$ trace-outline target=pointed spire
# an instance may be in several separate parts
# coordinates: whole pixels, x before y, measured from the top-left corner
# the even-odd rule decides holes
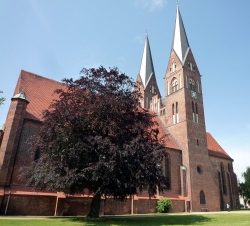
[[[139,72],[144,88],[145,89],[149,80],[152,75],[152,74],[156,74],[154,72],[154,68],[152,59],[150,47],[148,38],[148,34],[146,31],[146,39],[145,41],[143,54],[141,63],[140,72]]]
[[[22,90],[21,92],[12,97],[12,99],[22,99],[27,101],[28,103],[29,101],[24,91]]]
[[[4,131],[5,125],[6,124],[4,124],[0,126],[0,131]]]
[[[175,26],[173,40],[172,44],[172,48],[176,53],[180,60],[183,65],[189,49],[189,44],[185,30],[181,15],[179,10],[178,3],[177,1],[177,8]]]

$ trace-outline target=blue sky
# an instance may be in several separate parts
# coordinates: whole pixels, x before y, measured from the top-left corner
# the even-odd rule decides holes
[[[176,9],[176,0],[76,0],[72,1],[50,0],[0,0],[0,87],[6,100],[5,104],[0,107],[0,125],[5,122],[8,109],[21,68],[22,69],[59,81],[64,78],[78,78],[80,69],[101,66],[110,67],[116,66],[122,71],[135,79],[139,71],[147,28],[157,81],[162,95],[165,95],[164,77],[169,57],[172,40]],[[249,40],[250,32],[248,25],[250,18],[250,1],[219,0],[180,0],[179,5],[189,42],[202,78],[204,104],[207,129],[235,161],[234,168],[237,175],[241,179],[241,174],[250,164],[250,107],[249,88],[250,78],[248,69],[250,58],[250,44]]]

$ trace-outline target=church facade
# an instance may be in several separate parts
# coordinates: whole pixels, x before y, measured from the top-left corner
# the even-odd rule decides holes
[[[165,95],[162,99],[157,83],[148,37],[146,37],[141,65],[137,80],[139,88],[143,95],[141,106],[155,112],[157,116],[160,134],[165,145],[167,154],[162,164],[164,173],[167,178],[166,189],[163,193],[159,193],[153,198],[149,199],[146,191],[124,202],[119,202],[112,199],[102,199],[101,208],[101,214],[119,214],[152,213],[156,212],[156,201],[164,196],[172,199],[172,212],[192,211],[218,211],[226,209],[226,204],[230,204],[231,208],[238,208],[239,200],[236,175],[233,170],[233,160],[223,149],[206,129],[203,102],[203,93],[200,73],[189,44],[179,8],[177,7],[175,26],[172,47],[165,77]],[[20,181],[18,176],[20,168],[39,158],[39,153],[30,153],[28,139],[37,132],[42,123],[42,113],[57,96],[52,94],[54,90],[61,87],[62,83],[25,71],[21,71],[10,106],[5,125],[0,127],[0,214],[7,215],[87,215],[92,197],[88,195],[69,195],[59,192],[38,192],[26,187],[24,183]]]

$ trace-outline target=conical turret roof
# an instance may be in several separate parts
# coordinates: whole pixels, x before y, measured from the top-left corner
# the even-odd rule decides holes
[[[140,75],[144,88],[145,89],[149,80],[151,76],[155,74],[154,69],[151,53],[148,37],[148,34],[146,34],[146,39],[145,41],[143,54],[141,64],[139,75]]]
[[[21,99],[25,100],[29,102],[29,101],[24,91],[25,90],[20,90],[22,91],[11,98],[14,99]]]
[[[179,8],[177,5],[176,17],[174,33],[173,37],[172,48],[175,52],[180,60],[183,65],[189,49],[189,44],[185,30],[181,15],[179,9]]]

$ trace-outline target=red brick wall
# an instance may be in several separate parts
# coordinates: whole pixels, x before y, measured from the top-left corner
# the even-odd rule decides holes
[[[2,143],[0,149],[0,185],[8,185],[10,184],[11,176],[12,172],[19,141],[19,139],[21,132],[23,122],[28,102],[24,100],[17,99],[13,99],[11,103],[7,117],[6,123],[5,124],[4,137],[3,135]]]
[[[58,200],[57,215],[60,216],[65,216],[82,215],[87,215],[89,211],[92,198],[80,198],[68,197],[66,198],[59,198]]]
[[[49,216],[53,216],[55,211],[56,205],[56,196],[41,196],[33,195],[35,196],[19,195],[11,195],[10,198],[8,208],[7,215],[26,215]],[[88,215],[91,201],[91,197],[67,197],[65,198],[59,198],[57,208],[57,216],[65,216]],[[127,200],[123,202],[117,201],[113,199],[106,199],[101,201],[100,215],[116,215],[131,214],[131,199],[127,199]],[[136,214],[157,213],[156,212],[157,199],[141,199],[133,201],[133,213]],[[185,211],[185,202],[182,200],[172,200],[172,205],[171,212],[181,212]],[[8,195],[4,196],[2,204],[0,208],[0,214],[4,215],[7,203]]]
[[[28,120],[25,120],[23,124],[21,137],[20,138],[19,145],[16,158],[14,170],[13,172],[12,185],[25,185],[25,182],[21,182],[19,178],[20,170],[21,167],[23,167],[27,166],[32,162],[34,161],[34,157],[35,153],[32,153],[34,152],[30,150],[30,141],[31,137],[37,133],[39,128],[41,124],[40,122],[36,122]]]
[[[15,195],[11,195],[10,198],[8,208],[7,215],[29,215],[46,216],[50,216],[54,215],[55,205],[56,201],[56,197],[48,196],[29,196]],[[0,210],[0,214],[4,214],[5,213],[5,209],[7,204],[8,197],[6,194],[2,203]]]
[[[178,143],[182,150],[182,155],[183,163],[187,168],[187,190],[188,196],[191,200],[191,207],[192,211],[201,211],[202,208],[207,208],[215,211],[220,209],[219,198],[219,191],[213,173],[213,168],[209,159],[206,138],[206,133],[204,111],[202,94],[201,89],[201,85],[199,72],[197,66],[196,67],[195,71],[191,71],[188,67],[187,62],[191,62],[196,65],[194,58],[190,50],[187,56],[186,61],[184,66],[180,63],[174,51],[172,51],[170,58],[166,76],[166,82],[169,82],[170,94],[166,98],[166,109],[167,127],[170,132]],[[172,114],[172,104],[174,104],[178,101],[179,111],[179,123],[173,125]],[[181,86],[178,91],[171,93],[171,82],[174,77],[178,79],[180,84],[180,76],[181,78]],[[195,89],[197,94],[197,98],[192,98],[189,86],[189,78],[193,78],[195,81]],[[198,122],[193,122],[192,101],[198,105]],[[202,189],[205,193],[206,197],[206,204],[200,204],[200,192]],[[172,73],[169,72],[173,62],[177,64],[177,70]],[[197,165],[201,165],[204,173],[200,174],[197,171]]]

